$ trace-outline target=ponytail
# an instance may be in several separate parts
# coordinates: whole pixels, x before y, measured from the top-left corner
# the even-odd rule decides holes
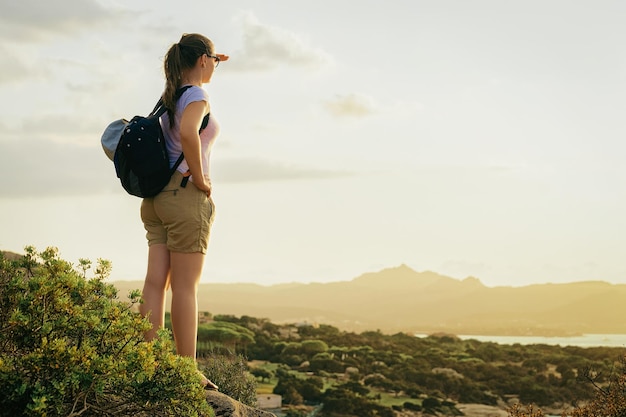
[[[183,71],[194,67],[198,58],[204,54],[213,55],[213,43],[207,38],[199,34],[183,34],[179,42],[172,45],[166,54],[164,62],[165,88],[162,97],[169,119],[170,128],[174,128],[177,101],[176,92],[180,88],[182,83]]]
[[[176,42],[168,51],[165,58],[164,65],[165,79],[166,79],[164,92],[162,97],[165,108],[166,107],[169,118],[170,129],[174,126],[175,121],[176,99],[176,92],[181,85],[182,71],[180,53],[180,45]]]

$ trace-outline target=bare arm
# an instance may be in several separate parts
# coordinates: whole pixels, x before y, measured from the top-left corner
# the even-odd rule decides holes
[[[205,101],[197,101],[189,104],[183,112],[180,125],[180,133],[182,149],[191,174],[193,177],[193,182],[196,187],[201,190],[210,193],[210,185],[204,176],[201,159],[201,147],[199,133],[202,120],[208,109],[208,103]]]

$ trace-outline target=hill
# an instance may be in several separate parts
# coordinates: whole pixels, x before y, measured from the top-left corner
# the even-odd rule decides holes
[[[487,287],[474,277],[458,280],[432,272],[417,272],[404,265],[396,267],[362,275],[350,281],[340,282],[300,284],[295,283],[266,286],[251,284],[201,284],[199,290],[199,309],[216,314],[244,315],[267,318],[276,323],[302,322],[330,324],[344,330],[360,331],[378,329],[387,333],[403,331],[419,333],[446,332],[458,334],[521,335],[562,335],[588,333],[626,333],[626,323],[621,319],[626,313],[626,285],[618,285],[595,281],[560,284],[541,284],[522,287]],[[142,281],[113,281],[123,297],[131,289],[141,289]]]
[[[18,253],[7,251],[0,251],[0,254],[6,259],[11,261],[20,259],[23,255],[18,254]]]

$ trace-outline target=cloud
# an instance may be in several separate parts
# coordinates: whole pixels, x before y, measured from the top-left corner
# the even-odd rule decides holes
[[[376,103],[373,98],[362,94],[354,94],[339,95],[332,99],[325,102],[325,107],[333,116],[342,117],[365,117],[376,113],[379,111],[379,107]]]
[[[212,162],[212,175],[215,180],[225,183],[237,183],[267,181],[284,180],[311,179],[325,179],[341,177],[352,175],[348,172],[332,171],[286,165],[280,162],[263,160],[254,158],[238,158],[236,159],[217,159]]]
[[[0,37],[13,41],[18,40],[41,40],[51,33],[62,34],[67,34],[79,29],[93,28],[94,24],[110,20],[115,17],[115,12],[102,6],[99,2],[92,0],[59,0],[51,1],[29,0],[21,0],[17,1],[4,1],[2,5],[2,13],[0,17]]]
[[[243,49],[234,54],[230,66],[233,70],[248,71],[268,71],[284,66],[308,69],[318,69],[332,64],[333,60],[331,56],[320,48],[315,48],[299,35],[290,31],[261,23],[251,12],[245,12],[238,18],[243,30]]]
[[[29,124],[20,129],[11,129],[9,132],[19,135],[34,137],[66,143],[72,143],[83,146],[87,144],[91,145],[99,143],[100,136],[109,122],[104,122],[95,116],[81,114],[78,118],[76,114],[60,113],[54,114],[48,113],[37,117],[33,117]],[[72,111],[79,112],[80,108]]]
[[[19,120],[0,119],[0,143],[6,141],[21,143],[27,138],[36,138],[36,140],[46,142],[70,143],[79,146],[99,146],[100,137],[106,126],[113,120],[105,120],[96,112],[85,112],[78,104],[73,106],[62,105],[57,112],[40,112],[30,114],[30,118]],[[83,104],[84,108],[90,104]]]
[[[328,113],[337,118],[359,118],[368,117],[374,115],[381,115],[391,120],[413,120],[423,114],[425,107],[422,103],[417,101],[397,100],[393,102],[386,103],[382,103],[367,94],[357,93],[342,94],[337,94],[331,99],[323,101],[322,104]]]
[[[5,181],[0,182],[0,198],[15,197],[33,197],[78,195],[93,194],[112,190],[119,185],[112,162],[108,160],[102,150],[93,146],[87,147],[69,143],[62,143],[33,138],[29,135],[18,140],[0,140],[0,155],[2,155],[2,164],[0,164],[0,174]]]
[[[23,62],[22,58],[3,45],[0,45],[0,54],[3,58],[0,62],[0,84],[7,84],[28,79],[31,71],[27,65]]]
[[[51,141],[29,134],[17,139],[0,138],[0,176],[5,179],[0,184],[0,198],[51,197],[101,194],[122,190],[112,162],[106,157],[99,144],[93,146],[93,137],[88,135],[83,138],[82,143],[91,143],[91,146],[82,146],[76,143]],[[312,179],[327,179],[351,175],[351,173],[292,166],[281,163],[251,158],[213,159],[212,170],[214,181],[224,183],[242,183],[285,180]]]

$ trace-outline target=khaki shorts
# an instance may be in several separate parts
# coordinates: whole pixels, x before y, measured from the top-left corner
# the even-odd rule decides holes
[[[206,253],[208,245],[210,230],[215,214],[215,207],[211,198],[189,181],[184,189],[180,186],[183,176],[180,172],[176,171],[173,175],[169,183],[157,196],[150,198],[144,198],[141,205],[141,216],[144,226],[149,246],[156,244],[166,244],[170,251],[188,253],[198,252]]]

